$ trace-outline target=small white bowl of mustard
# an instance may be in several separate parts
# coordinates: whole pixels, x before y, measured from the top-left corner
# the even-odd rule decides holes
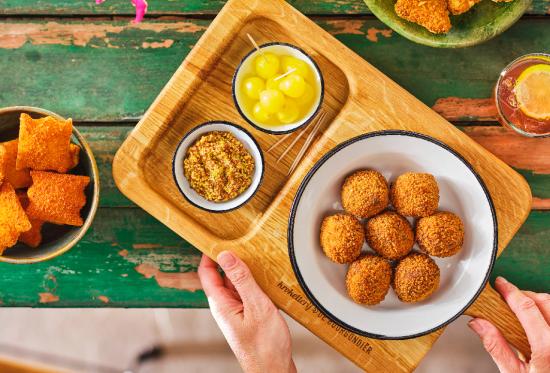
[[[262,181],[264,172],[264,164],[263,155],[259,145],[250,133],[243,128],[232,123],[221,121],[213,121],[201,124],[189,131],[180,142],[176,149],[173,159],[173,174],[176,185],[185,199],[194,206],[210,212],[227,212],[238,208],[244,205],[255,195]]]

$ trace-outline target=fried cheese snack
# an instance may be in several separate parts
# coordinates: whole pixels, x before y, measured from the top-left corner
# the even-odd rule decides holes
[[[63,174],[75,166],[75,149],[71,147],[70,139],[72,132],[72,120],[61,121],[49,116],[38,119],[33,119],[27,114],[22,113],[20,117],[20,127],[18,149],[16,168],[20,170],[25,168],[29,168],[33,170],[52,171],[56,171]]]
[[[450,12],[454,15],[458,15],[466,12],[471,9],[474,5],[481,1],[482,0],[448,0],[448,8]]]
[[[2,254],[5,249],[15,245],[22,232],[25,232],[31,229],[31,224],[21,205],[13,187],[9,182],[4,182],[0,187],[0,254]]]
[[[81,150],[80,146],[72,143],[70,145],[70,154],[71,164],[70,169],[72,169],[78,165],[79,161],[80,150]]]
[[[19,237],[19,241],[33,248],[37,248],[42,241],[42,235],[41,231],[44,221],[36,219],[32,219],[28,218],[31,224],[31,229],[27,231],[22,233]],[[29,204],[29,200],[26,191],[17,191],[17,196],[23,209],[26,210]]]
[[[447,0],[397,0],[395,6],[395,10],[398,16],[407,20],[418,24],[424,27],[429,31],[436,34],[448,32],[451,28],[451,24],[447,7]]]
[[[18,141],[17,139],[0,144],[5,150],[5,156],[3,160],[0,153],[0,176],[3,170],[6,179],[13,187],[14,189],[27,188],[32,182],[29,169],[25,168],[18,170],[16,168],[16,163],[18,151]]]
[[[41,220],[61,225],[83,226],[83,221],[80,215],[80,210],[86,205],[86,197],[83,191],[90,181],[90,177],[39,171],[31,171],[31,176],[33,180],[32,186],[28,189],[27,194],[30,202],[27,211],[29,218]]]

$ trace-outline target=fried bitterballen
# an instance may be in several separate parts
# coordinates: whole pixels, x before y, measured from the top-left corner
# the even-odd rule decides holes
[[[430,216],[437,210],[439,202],[439,188],[436,179],[432,174],[422,173],[407,172],[399,176],[392,185],[391,190],[391,201],[396,210],[403,216],[420,217]]]
[[[389,189],[385,178],[378,172],[374,170],[361,170],[352,174],[346,178],[342,187],[341,194],[342,204],[345,211],[359,218],[367,218],[375,215],[384,210],[387,206],[389,202]]]
[[[320,239],[321,246],[326,256],[334,262],[342,264],[351,262],[357,258],[361,253],[361,249],[365,241],[364,231],[360,222],[353,216],[346,214],[339,213],[324,218],[321,226]]]
[[[451,24],[447,7],[447,0],[397,0],[395,6],[395,10],[398,16],[407,20],[418,24],[424,27],[429,31],[436,34],[447,33],[451,28]]]
[[[31,171],[31,176],[33,180],[32,186],[28,189],[27,194],[30,202],[27,211],[29,218],[41,220],[52,223],[62,225],[83,226],[83,221],[80,215],[80,210],[86,205],[86,198],[84,191],[90,181],[90,177],[39,171]]]
[[[438,257],[446,257],[454,255],[461,249],[464,239],[464,226],[460,218],[455,214],[448,212],[439,212],[431,216],[422,218],[417,222],[416,231],[416,238],[421,249],[430,255]]]
[[[427,298],[437,290],[440,280],[440,270],[436,263],[427,255],[419,253],[411,253],[400,261],[396,267],[394,272],[393,287],[399,299],[404,302],[413,303],[421,301]]]
[[[372,254],[365,254],[355,261],[350,265],[346,277],[346,286],[349,295],[356,303],[370,305],[375,305],[381,302],[385,297],[390,287],[392,272],[390,263],[382,257]]]
[[[386,259],[395,260],[402,258],[410,252],[414,244],[414,234],[411,226],[405,218],[398,214],[392,211],[387,211],[372,218],[365,224],[366,241],[373,250]]]

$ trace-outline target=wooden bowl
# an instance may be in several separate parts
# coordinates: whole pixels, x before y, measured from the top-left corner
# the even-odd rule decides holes
[[[395,1],[381,0],[364,0],[367,5],[374,15],[399,34],[414,42],[434,47],[447,48],[457,48],[477,45],[493,38],[508,29],[521,17],[531,4],[532,0],[513,0],[507,3],[498,3],[488,0],[483,0],[467,12],[456,16],[450,15],[452,27],[447,34],[433,34],[420,25],[408,21],[398,16],[394,9]]]
[[[64,226],[45,223],[42,229],[43,240],[39,248],[32,248],[20,243],[10,248],[6,249],[0,257],[0,262],[22,264],[39,262],[51,259],[66,252],[79,242],[91,225],[96,213],[99,203],[99,174],[96,162],[89,145],[77,129],[73,126],[72,142],[77,144],[81,147],[80,160],[78,166],[69,172],[90,177],[90,183],[85,191],[87,202],[81,212],[84,222],[82,227]],[[20,106],[0,108],[0,143],[18,138],[19,126],[19,118],[21,113],[26,113],[36,119],[47,115],[60,119],[65,119],[57,114],[40,108]]]

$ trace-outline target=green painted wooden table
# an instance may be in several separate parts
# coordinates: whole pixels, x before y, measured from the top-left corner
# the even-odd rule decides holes
[[[43,107],[74,119],[92,146],[100,167],[102,184],[101,207],[91,229],[79,245],[65,255],[45,263],[29,265],[0,264],[0,304],[4,306],[63,307],[207,307],[207,302],[196,275],[199,252],[120,194],[114,184],[111,174],[111,162],[118,147],[207,27],[225,1],[179,0],[150,2],[149,13],[144,23],[132,25],[133,9],[128,0],[108,0],[100,6],[91,0],[0,0],[0,106],[27,105]],[[525,53],[541,51],[550,52],[550,0],[534,0],[531,9],[518,23],[502,35],[485,44],[467,49],[445,50],[416,45],[393,33],[373,16],[361,0],[292,0],[292,4],[315,20],[319,25],[436,110],[524,175],[530,183],[535,198],[533,210],[527,221],[497,263],[493,275],[503,275],[524,288],[550,293],[550,139],[524,139],[499,126],[491,99],[491,90],[500,71],[508,62]]]

